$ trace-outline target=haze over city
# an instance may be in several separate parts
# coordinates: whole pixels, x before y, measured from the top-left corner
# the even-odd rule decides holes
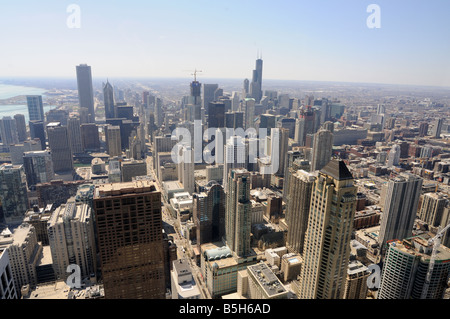
[[[0,3],[0,299],[16,299],[20,308],[24,299],[104,299],[111,300],[154,299],[144,306],[162,310],[164,317],[183,315],[284,315],[288,308],[306,313],[304,300],[367,300],[372,307],[376,300],[450,300],[450,57],[450,2],[442,0],[425,1],[253,1],[163,1],[21,1]],[[323,308],[312,302],[316,316]],[[345,313],[355,315],[345,302]]]
[[[14,0],[3,1],[0,16],[0,34],[2,41],[0,56],[1,77],[73,77],[73,65],[84,63],[95,66],[93,78],[104,77],[190,77],[186,70],[201,69],[205,78],[246,78],[247,72],[259,52],[268,63],[265,70],[265,79],[383,83],[450,86],[450,39],[446,35],[450,29],[450,22],[447,18],[450,7],[449,1],[376,1],[380,9],[380,28],[369,29],[366,22],[371,13],[366,11],[372,1],[222,1],[107,1],[22,1],[19,7]],[[66,12],[71,3],[79,6],[80,28],[69,28],[66,23],[72,11]]]

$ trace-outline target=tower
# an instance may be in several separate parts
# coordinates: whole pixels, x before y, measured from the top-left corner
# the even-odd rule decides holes
[[[415,175],[408,173],[402,173],[395,178],[390,180],[384,186],[385,198],[383,208],[383,213],[380,224],[379,239],[380,250],[383,256],[386,249],[386,245],[387,241],[396,239],[401,240],[411,236],[416,215],[423,181],[423,179]]]
[[[227,246],[233,251],[236,256],[240,257],[244,257],[250,254],[251,250],[250,244],[251,226],[251,210],[252,206],[250,200],[250,185],[251,181],[250,174],[246,169],[232,169],[228,177],[226,199],[225,222],[225,232]]]
[[[24,218],[29,205],[28,202],[26,179],[25,173],[22,165],[4,164],[0,166],[0,200],[2,205],[4,220],[6,224],[15,225],[21,224]]]
[[[105,117],[106,119],[111,118],[115,118],[115,112],[114,107],[115,103],[114,100],[114,89],[112,85],[110,84],[108,80],[107,81],[105,85],[104,83],[103,90],[104,103],[105,111]]]
[[[314,139],[312,152],[311,171],[321,170],[331,159],[332,155],[333,139],[333,133],[328,130],[323,129],[318,131],[318,132],[314,134]]]
[[[42,96],[38,95],[29,95],[25,98],[27,99],[27,104],[29,116],[29,121],[44,121],[44,112],[43,107]]]
[[[49,143],[49,147],[51,151],[54,168],[55,173],[65,173],[73,171],[73,160],[72,153],[70,145],[67,127],[63,126],[58,122],[52,122],[47,125],[47,132]]]
[[[253,70],[252,77],[252,81],[250,84],[250,95],[258,104],[261,100],[262,96],[262,80],[263,60],[259,57],[256,61],[256,63],[255,70]]]
[[[303,250],[303,256],[304,262],[301,270],[298,295],[300,299],[342,299],[344,294],[350,250],[350,243],[353,226],[353,221],[356,208],[356,197],[357,189],[354,185],[354,180],[344,162],[333,159],[319,172],[313,187],[308,223]]]
[[[104,184],[96,187],[93,200],[98,241],[100,265],[104,285],[105,299],[165,299],[165,289],[163,237],[161,206],[161,194],[156,185],[149,181],[136,181],[135,182]]]
[[[81,133],[81,122],[79,117],[72,117],[72,116],[68,118],[67,128],[70,144],[71,149],[73,154],[76,154],[83,153],[83,147]]]
[[[303,247],[305,240],[305,236],[307,228],[310,208],[310,203],[315,176],[303,170],[299,170],[291,174],[289,183],[286,187],[289,193],[289,203],[286,214],[286,222],[288,226],[287,241],[287,246],[290,252],[301,254],[303,253]]]
[[[80,109],[84,108],[87,111],[88,115],[87,119],[90,124],[95,122],[94,97],[92,78],[91,67],[86,64],[81,64],[77,66],[76,65],[77,83]]]

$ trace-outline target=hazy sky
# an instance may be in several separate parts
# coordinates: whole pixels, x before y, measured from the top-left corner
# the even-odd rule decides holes
[[[56,76],[75,77],[75,66],[83,62],[92,65],[93,77],[190,77],[190,70],[196,68],[203,71],[200,78],[251,78],[258,50],[262,51],[264,63],[263,78],[273,79],[389,83],[450,86],[450,0],[419,1],[387,0],[313,0],[307,1],[267,0],[166,0],[162,1],[112,0],[0,0],[0,77],[27,76]],[[371,3],[378,4],[381,10],[381,29],[369,29],[366,22],[370,14],[366,10]],[[80,7],[80,28],[69,28],[66,23],[69,16],[67,9],[73,3]]]

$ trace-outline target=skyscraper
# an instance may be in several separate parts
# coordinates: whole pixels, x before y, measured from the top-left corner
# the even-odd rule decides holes
[[[245,125],[244,129],[246,130],[250,128],[255,128],[255,122],[254,124],[255,114],[255,99],[253,98],[246,98],[244,101],[244,106],[243,104],[245,116],[244,121],[245,119]]]
[[[134,181],[136,182],[105,184],[96,187],[93,201],[95,213],[96,227],[98,237],[100,265],[106,299],[164,299],[165,291],[163,236],[161,205],[161,194],[154,183],[147,181]]]
[[[49,147],[51,151],[53,164],[54,169],[55,173],[65,173],[69,172],[73,170],[73,160],[72,153],[70,145],[67,127],[63,126],[58,122],[52,122],[47,125],[47,132],[49,143]]]
[[[18,139],[18,141],[21,142],[25,141],[27,138],[26,124],[25,120],[25,116],[22,114],[15,114],[14,117],[15,122],[16,120],[16,124]]]
[[[214,101],[214,93],[218,88],[218,84],[203,84],[203,90],[202,107],[206,110],[208,109],[209,103]]]
[[[0,166],[0,199],[2,207],[5,224],[17,225],[22,223],[29,205],[28,202],[26,179],[25,173],[22,165],[4,164]]]
[[[229,175],[227,185],[225,219],[225,228],[226,244],[234,253],[237,257],[247,257],[251,252],[250,240],[251,238],[251,211],[252,205],[250,201],[250,185],[251,181],[250,174],[246,169],[232,169]]]
[[[25,98],[27,98],[27,102],[29,117],[29,121],[44,121],[44,112],[43,107],[42,96],[38,95],[30,95]]]
[[[100,142],[99,137],[98,126],[94,123],[85,123],[87,124],[82,124],[80,128],[81,132],[81,135],[82,143],[84,151],[92,151],[99,150],[100,148]]]
[[[27,181],[27,185],[29,189],[33,188],[36,184],[41,183],[49,183],[54,177],[53,163],[52,161],[51,152],[48,150],[44,150],[40,151],[31,151],[23,153],[23,165]]]
[[[46,149],[46,138],[45,131],[44,122],[39,120],[34,120],[29,122],[30,136],[31,139],[39,138],[41,145],[41,149],[44,150]]]
[[[193,195],[193,202],[194,210],[193,208],[194,221],[197,233],[197,245],[201,245],[205,243],[221,241],[225,234],[225,194],[222,186],[216,183],[207,186],[205,192]]]
[[[86,64],[81,64],[77,66],[76,65],[77,83],[79,100],[80,108],[86,109],[88,113],[88,123],[95,123],[94,96],[92,78],[91,67]]]
[[[392,166],[396,166],[399,164],[400,158],[400,154],[401,152],[400,147],[398,144],[394,144],[391,149],[388,155],[388,159],[387,166],[392,167]]]
[[[256,61],[256,66],[254,71],[253,69],[252,77],[252,81],[250,84],[250,96],[254,99],[255,99],[256,103],[259,103],[262,97],[262,78],[263,60],[259,58]]]
[[[121,143],[120,126],[114,126],[108,125],[106,128],[105,132],[106,138],[107,150],[110,157],[119,156],[122,154],[121,145]]]
[[[315,176],[303,170],[299,170],[290,176],[290,182],[287,186],[289,194],[289,204],[286,213],[286,222],[288,226],[287,240],[286,244],[290,252],[301,254],[303,253],[303,246],[305,242],[305,236],[308,224],[311,198]]]
[[[246,158],[246,146],[242,137],[238,136],[233,136],[226,141],[226,145],[224,147],[224,152],[223,185],[226,192],[228,191],[227,185],[229,178],[229,173],[231,169],[236,168],[245,168]]]
[[[222,102],[210,102],[208,105],[208,128],[221,128],[225,127],[225,104]]]
[[[441,193],[426,193],[422,195],[422,201],[420,209],[417,215],[418,218],[426,223],[435,227],[441,225],[445,226],[447,224],[441,222],[443,218],[445,208],[449,202],[448,198]]]
[[[388,245],[381,278],[380,288],[377,295],[377,299],[421,299],[421,297],[430,263],[430,256],[432,252],[432,245],[428,245],[428,239],[421,236],[415,236],[401,241],[397,240],[389,243]],[[435,264],[431,273],[430,282],[426,296],[426,299],[442,299],[447,286],[448,276],[450,269],[450,249],[441,245],[435,257]]]
[[[354,185],[353,177],[343,161],[331,160],[318,174],[313,187],[308,223],[303,250],[303,256],[304,262],[301,269],[298,294],[300,299],[342,299],[344,294],[350,251],[350,243],[353,226],[353,221],[356,208],[356,197],[357,189]]]
[[[331,159],[332,154],[333,140],[333,133],[328,130],[323,129],[318,131],[318,132],[314,134],[314,139],[312,152],[311,171],[321,170]]]
[[[386,250],[386,245],[387,241],[396,239],[401,240],[411,236],[416,215],[423,181],[423,179],[415,175],[408,173],[402,173],[395,178],[388,181],[384,186],[384,190],[385,198],[383,208],[383,213],[380,224],[379,239],[380,250],[383,255]]]
[[[80,201],[76,202],[75,197],[71,197],[68,201],[57,208],[52,214],[47,224],[49,241],[55,275],[58,278],[66,280],[69,273],[65,272],[70,264],[75,264],[79,266],[82,278],[92,277],[97,273],[96,256],[96,250],[94,232],[94,221],[91,207],[86,203]]]
[[[432,134],[434,138],[440,138],[443,124],[444,122],[444,118],[439,118],[435,120],[434,125],[432,129]]]
[[[7,116],[0,119],[0,132],[1,140],[4,146],[8,148],[10,144],[18,144],[19,142],[18,136],[17,132],[16,121],[15,119],[10,117],[11,116]]]
[[[108,80],[105,85],[104,83],[103,89],[103,93],[105,112],[105,117],[106,119],[111,118],[115,118],[115,113],[114,104],[115,106],[114,97],[114,89],[112,85],[111,85]],[[144,103],[147,103],[146,99]]]
[[[67,127],[70,145],[73,154],[79,154],[84,152],[82,140],[81,135],[81,122],[79,117],[72,117],[72,116],[68,118],[68,122]]]

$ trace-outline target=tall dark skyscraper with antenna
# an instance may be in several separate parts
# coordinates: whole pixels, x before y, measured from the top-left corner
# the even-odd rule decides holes
[[[250,84],[250,96],[255,99],[256,103],[259,103],[262,97],[262,78],[263,60],[259,57],[256,61],[256,67],[254,71],[253,69],[252,81]]]
[[[86,64],[81,64],[76,67],[78,92],[80,108],[84,108],[87,109],[88,117],[88,122],[93,123],[95,122],[94,97],[93,87],[92,80],[91,67]]]

